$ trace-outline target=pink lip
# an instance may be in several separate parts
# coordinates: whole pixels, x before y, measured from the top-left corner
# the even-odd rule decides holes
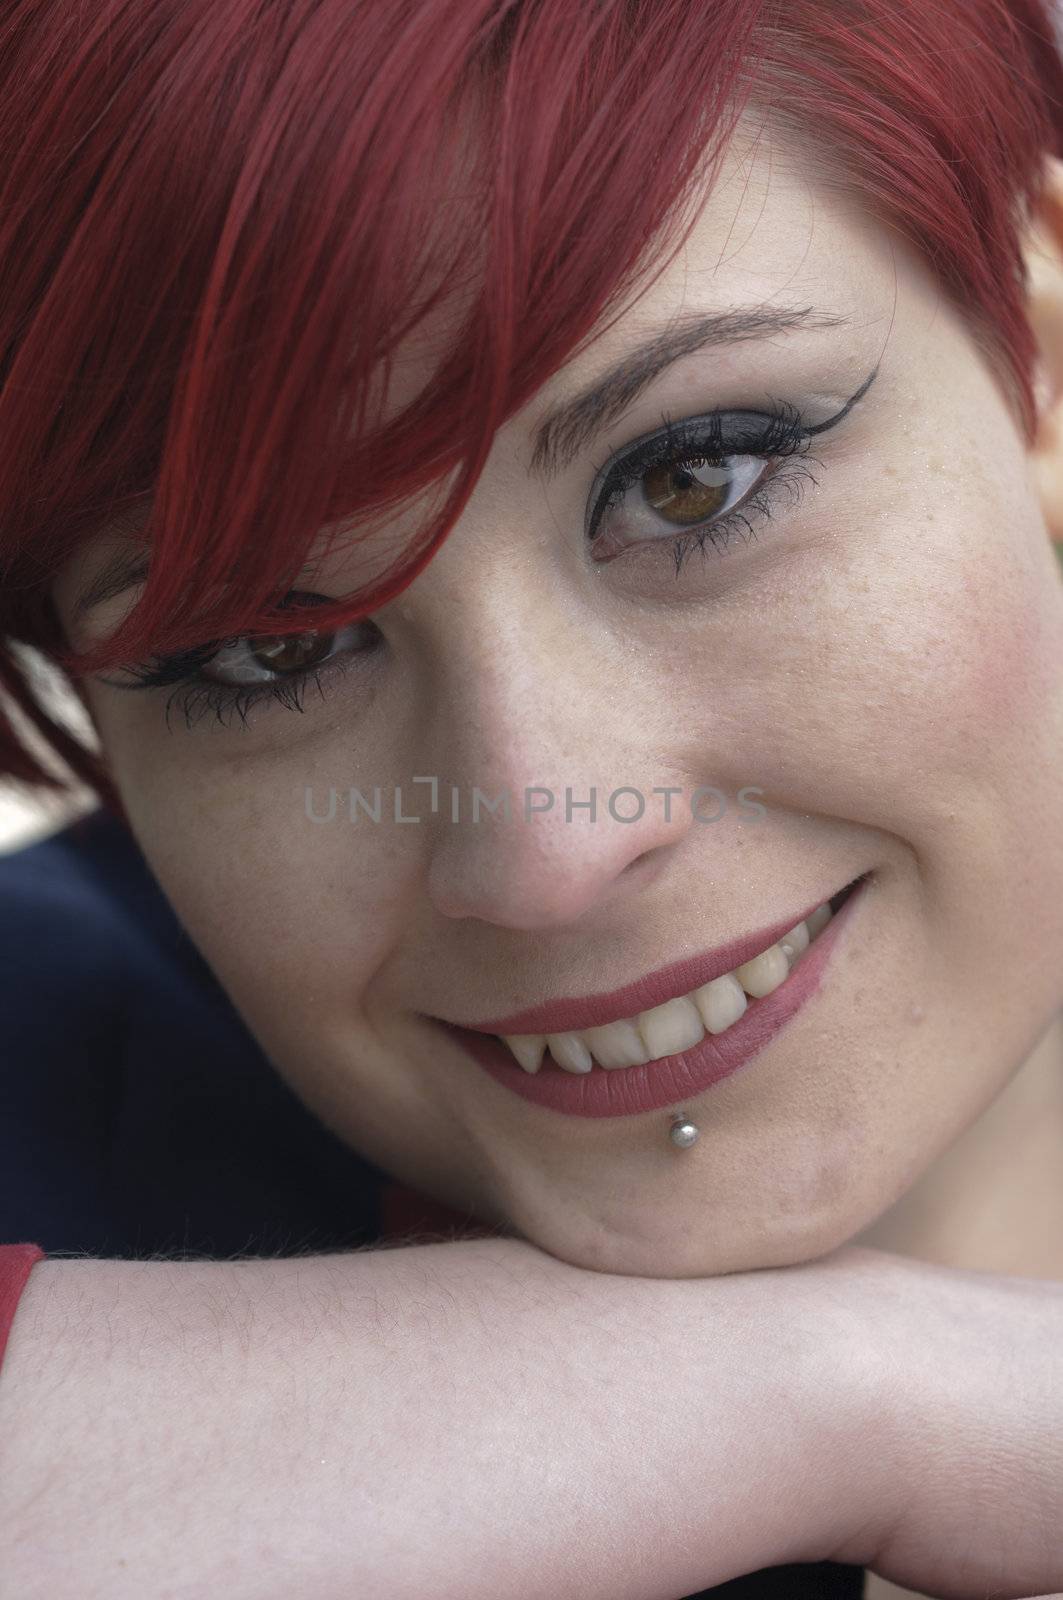
[[[443,1024],[487,1074],[522,1098],[552,1110],[578,1116],[605,1117],[632,1115],[666,1107],[683,1108],[696,1096],[756,1058],[818,988],[832,952],[845,931],[869,881],[865,878],[797,961],[789,977],[770,996],[750,1001],[744,1015],[721,1035],[708,1035],[693,1048],[639,1067],[605,1069],[596,1065],[586,1074],[572,1074],[545,1062],[536,1075],[526,1074],[500,1039],[481,1031]]]
[[[541,1034],[580,1031],[637,1015],[675,997],[689,993],[741,965],[775,943],[826,901],[821,900],[773,925],[730,942],[711,951],[670,964],[619,989],[578,998],[565,998],[530,1007],[510,1015],[459,1025],[465,1031],[494,1035]]]

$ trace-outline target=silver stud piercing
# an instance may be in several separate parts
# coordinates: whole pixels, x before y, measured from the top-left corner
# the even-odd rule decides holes
[[[677,1147],[685,1149],[690,1147],[699,1138],[699,1130],[696,1125],[687,1119],[684,1112],[679,1111],[674,1114],[670,1131],[670,1138]]]

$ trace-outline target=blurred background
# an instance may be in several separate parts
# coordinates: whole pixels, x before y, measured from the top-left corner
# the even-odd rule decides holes
[[[0,778],[0,854],[12,850],[54,831],[96,805],[95,796],[78,784],[68,795],[51,796],[44,791],[32,790]],[[53,717],[60,722],[81,742],[93,749],[99,748],[90,719],[57,672],[35,652],[15,644],[14,652],[37,686],[41,700]],[[70,776],[58,760],[48,752],[32,727],[21,717],[4,691],[0,688],[0,708],[15,725],[27,744],[51,772],[64,777]]]

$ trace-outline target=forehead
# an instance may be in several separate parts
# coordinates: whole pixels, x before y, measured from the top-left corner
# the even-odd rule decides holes
[[[531,428],[557,401],[581,389],[663,325],[702,313],[755,307],[822,312],[825,321],[850,323],[862,333],[857,348],[849,341],[856,364],[880,350],[898,310],[899,295],[923,312],[937,306],[939,285],[916,248],[865,210],[839,180],[837,165],[806,140],[775,124],[755,106],[743,113],[712,170],[707,168],[684,202],[682,219],[693,226],[676,254],[672,243],[681,230],[649,242],[640,273],[583,345],[560,364],[517,415],[516,429]],[[461,284],[400,346],[384,389],[383,416],[389,421],[429,387],[448,354],[478,287],[475,266]],[[739,338],[713,347],[714,379],[755,377],[750,345]],[[810,317],[808,332],[760,342],[759,366],[777,375],[779,350],[816,347],[815,317]],[[837,334],[817,333],[820,365],[825,338],[841,350]],[[470,239],[470,257],[479,257],[474,240]]]
[[[916,248],[859,205],[830,174],[831,168],[808,143],[772,127],[767,118],[748,111],[740,120],[715,169],[691,196],[689,206],[695,220],[682,246],[654,281],[628,295],[621,319],[595,341],[585,356],[561,370],[577,381],[653,327],[705,310],[741,308],[806,309],[851,324],[859,336],[858,357],[881,347],[902,300],[915,312],[929,312],[940,300],[937,282]],[[806,332],[756,340],[757,350],[740,338],[712,349],[713,378],[749,378],[762,369],[778,374],[780,351],[799,359],[799,346],[847,345],[836,333],[820,331],[813,316]],[[658,262],[668,253],[659,245]]]

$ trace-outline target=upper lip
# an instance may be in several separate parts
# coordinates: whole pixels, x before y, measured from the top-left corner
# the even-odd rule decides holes
[[[543,1034],[581,1031],[632,1017],[678,996],[689,994],[712,980],[734,970],[782,938],[788,932],[829,898],[825,897],[775,923],[706,952],[674,962],[620,988],[579,997],[557,999],[510,1014],[457,1025],[474,1032],[498,1035]]]

